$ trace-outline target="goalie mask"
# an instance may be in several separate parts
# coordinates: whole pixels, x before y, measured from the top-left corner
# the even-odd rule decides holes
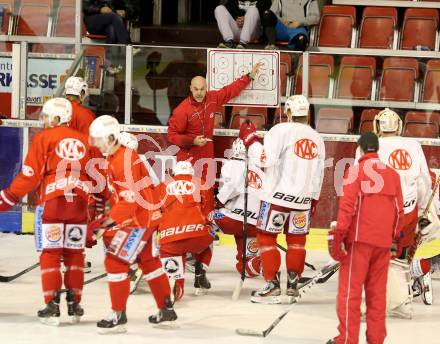
[[[120,126],[118,122],[115,118],[108,115],[104,115],[95,119],[90,126],[89,131],[89,141],[90,145],[98,148],[104,156],[108,155],[113,147],[118,143],[118,139],[120,134]]]
[[[308,117],[308,114],[310,105],[306,97],[302,95],[294,95],[289,97],[286,101],[284,111],[288,118],[289,123],[290,122],[296,117]]]
[[[72,107],[71,102],[64,98],[52,98],[46,102],[43,106],[40,116],[40,120],[44,122],[44,128],[52,127],[63,124],[67,124],[71,120],[72,116]],[[58,118],[58,122],[54,124],[55,118]]]
[[[177,162],[173,169],[173,174],[174,176],[181,175],[194,175],[194,170],[192,164],[188,161],[181,161]]]
[[[135,135],[132,134],[128,132],[121,132],[119,135],[118,140],[120,144],[132,150],[137,151],[138,147],[138,141]]]
[[[246,157],[246,148],[243,142],[244,141],[239,138],[237,138],[233,143],[231,148],[232,152],[231,158],[240,160],[244,160]]]
[[[383,133],[395,133],[396,136],[400,136],[402,131],[402,121],[396,112],[388,108],[386,108],[379,112],[375,117],[373,123],[374,131],[379,137],[383,135]]]

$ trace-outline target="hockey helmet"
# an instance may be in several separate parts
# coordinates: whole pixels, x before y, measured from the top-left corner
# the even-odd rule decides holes
[[[309,109],[310,105],[306,97],[302,95],[294,95],[289,97],[286,101],[284,111],[287,116],[289,121],[291,121],[293,117],[304,117],[308,116]]]
[[[188,161],[181,161],[177,162],[173,169],[173,174],[174,176],[181,175],[194,175],[194,170],[192,164]]]
[[[64,98],[52,98],[46,102],[43,106],[40,116],[40,120],[43,120],[45,127],[53,127],[54,125],[53,121],[56,117],[60,118],[58,124],[66,124],[71,121],[72,115],[72,107],[71,102]]]
[[[138,141],[135,135],[132,134],[128,132],[120,132],[118,139],[118,142],[122,145],[126,147],[135,151],[137,151],[138,147]]]
[[[238,138],[233,142],[232,147],[232,149],[231,147],[232,153],[231,158],[235,159],[244,160],[246,157],[246,148],[244,144],[242,139]]]
[[[89,141],[90,145],[97,147],[101,152],[104,156],[108,155],[112,148],[117,144],[120,133],[120,126],[118,122],[114,117],[108,115],[104,115],[95,119],[90,126],[89,131]]]
[[[397,135],[401,135],[402,129],[402,121],[396,112],[388,108],[386,108],[379,112],[375,117],[373,122],[374,132],[380,137],[384,133],[394,133]]]
[[[81,97],[81,93],[83,90],[84,85],[84,81],[82,78],[78,77],[71,76],[66,80],[65,85],[65,94],[67,95],[71,95]]]

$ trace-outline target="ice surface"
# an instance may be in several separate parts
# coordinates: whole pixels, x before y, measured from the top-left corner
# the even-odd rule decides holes
[[[105,278],[85,287],[82,304],[86,313],[79,325],[68,325],[65,302],[62,302],[62,324],[58,329],[40,324],[36,316],[37,311],[43,304],[38,268],[12,282],[0,284],[0,344],[28,343],[38,344],[58,343],[62,344],[81,343],[111,344],[116,343],[142,344],[169,343],[189,344],[198,343],[208,344],[233,343],[288,343],[311,344],[324,343],[336,334],[337,321],[335,311],[335,302],[337,283],[336,275],[325,284],[315,286],[282,321],[267,338],[242,337],[235,334],[235,328],[245,328],[263,330],[280,314],[284,311],[287,305],[263,305],[251,304],[248,297],[251,290],[264,284],[261,279],[246,280],[239,300],[235,303],[231,299],[232,292],[239,277],[234,268],[235,251],[233,247],[216,246],[209,276],[213,287],[208,295],[200,297],[193,296],[193,276],[188,274],[184,299],[175,307],[179,317],[177,322],[178,328],[168,330],[153,328],[147,321],[147,315],[157,312],[152,297],[147,288],[130,297],[127,309],[128,320],[128,334],[104,336],[97,334],[96,322],[109,313],[109,297]],[[435,300],[433,306],[425,306],[418,298],[414,304],[415,311],[413,320],[389,319],[387,343],[392,344],[436,344],[440,343],[440,301]],[[17,236],[13,234],[0,234],[0,275],[12,275],[37,262],[38,256],[34,249],[33,236]],[[85,276],[88,279],[103,272],[103,249],[99,246],[87,251],[88,258],[92,263],[92,273]],[[319,267],[328,261],[328,256],[324,252],[308,252],[307,261]],[[439,297],[440,281],[434,281],[435,296]],[[359,343],[366,343],[362,333]],[[314,273],[306,269],[306,275],[310,276]],[[361,333],[365,331],[365,324],[362,324]],[[283,276],[282,287],[286,286]]]

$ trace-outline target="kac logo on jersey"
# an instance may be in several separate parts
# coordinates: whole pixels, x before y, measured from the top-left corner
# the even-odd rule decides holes
[[[183,180],[179,180],[171,182],[167,185],[166,190],[166,191],[168,195],[177,196],[189,195],[193,194],[195,190],[195,186],[192,182]]]
[[[310,160],[311,160],[317,157],[318,153],[318,148],[317,146],[312,140],[304,138],[299,140],[295,142],[294,151],[297,156],[303,159]]]
[[[409,170],[412,165],[412,159],[410,155],[406,150],[402,149],[397,149],[391,153],[388,160],[390,166],[397,170]]]
[[[85,155],[86,149],[83,143],[79,140],[71,138],[67,138],[60,141],[57,146],[55,151],[57,155],[61,158],[66,160],[73,161],[82,159]]]
[[[262,185],[262,182],[260,177],[255,171],[249,170],[248,173],[248,186],[253,188],[256,189],[261,189]]]

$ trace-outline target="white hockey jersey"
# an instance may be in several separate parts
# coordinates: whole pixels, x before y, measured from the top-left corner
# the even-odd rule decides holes
[[[267,132],[264,139],[264,149],[261,153],[258,164],[266,169],[261,200],[291,209],[308,210],[311,206],[312,199],[319,200],[324,174],[325,147],[323,139],[314,129],[307,125],[299,123],[281,123],[276,125]]]
[[[406,137],[396,136],[384,137],[379,138],[379,149],[378,153],[380,160],[395,170],[399,174],[401,182],[404,205],[404,213],[407,214],[414,210],[417,204],[421,210],[425,208],[431,193],[431,180],[427,163],[421,145],[414,139]],[[360,157],[359,146],[356,152],[356,163]]]
[[[232,219],[242,222],[244,217],[244,194],[245,172],[245,161],[241,160],[231,159],[226,162],[222,167],[221,172],[221,184],[216,198],[225,206],[219,210],[220,212]],[[248,191],[247,220],[249,224],[256,225],[260,204],[260,197],[263,184],[264,176],[262,169],[255,165],[256,158],[252,152],[262,152],[262,145],[256,141],[250,146],[248,154],[250,158],[248,176]]]

